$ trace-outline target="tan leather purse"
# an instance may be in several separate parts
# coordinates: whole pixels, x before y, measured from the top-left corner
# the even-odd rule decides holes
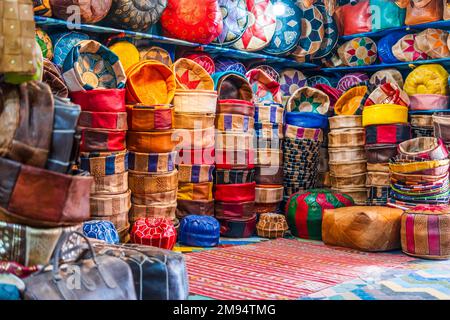
[[[440,0],[411,0],[407,7],[406,12],[405,25],[414,25],[426,23],[441,20],[443,17],[443,2]]]

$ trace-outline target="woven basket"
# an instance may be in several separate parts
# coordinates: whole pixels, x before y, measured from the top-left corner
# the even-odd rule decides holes
[[[364,148],[358,147],[356,148],[330,148],[328,149],[329,159],[330,162],[346,162],[351,161],[366,160],[366,152]]]
[[[338,116],[330,117],[329,120],[330,128],[331,130],[349,128],[361,128],[362,126],[362,116],[358,115],[342,115]]]
[[[365,134],[364,129],[344,129],[332,130],[328,135],[328,143],[329,147],[355,147],[364,146],[365,142]]]
[[[174,97],[173,102],[174,107],[176,112],[197,113],[209,113],[216,114],[217,96],[217,92],[213,91],[205,90],[177,90]]]
[[[334,162],[329,162],[329,170],[332,175],[338,175],[336,176],[343,175],[365,173],[367,170],[367,161],[365,160],[360,160],[356,161]]]
[[[341,175],[337,176],[337,175],[330,174],[330,177],[331,185],[338,188],[341,187],[362,187],[366,185],[366,173],[358,173],[360,174],[345,175]]]

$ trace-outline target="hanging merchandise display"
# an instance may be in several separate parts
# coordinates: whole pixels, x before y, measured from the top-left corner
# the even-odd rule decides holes
[[[231,45],[237,41],[242,37],[248,26],[250,18],[247,9],[247,5],[245,0],[220,0],[218,1],[222,15],[223,21],[223,27],[222,31],[218,37],[214,41],[214,43],[225,46]]]

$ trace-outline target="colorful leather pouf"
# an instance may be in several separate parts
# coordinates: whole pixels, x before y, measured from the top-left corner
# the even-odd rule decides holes
[[[194,215],[190,215],[181,220],[179,231],[179,242],[185,245],[191,246],[202,247],[213,247],[219,245],[220,233],[220,225],[218,221],[214,217]]]
[[[339,38],[339,34],[337,26],[335,20],[328,12],[326,6],[318,3],[314,3],[315,7],[319,10],[322,15],[324,24],[324,36],[322,42],[318,51],[312,55],[312,58],[317,59],[323,58],[330,54],[336,46]]]
[[[132,228],[130,236],[132,243],[148,245],[170,250],[174,247],[177,237],[177,232],[174,225],[171,221],[164,218],[139,218],[134,224]]]
[[[428,205],[426,206],[418,206],[404,213],[401,219],[401,243],[403,252],[409,255],[429,259],[450,259],[450,207],[446,205],[442,206],[436,205]]]
[[[377,58],[377,47],[374,41],[367,37],[359,37],[349,41],[345,43],[339,47],[338,52],[340,58],[346,66],[360,66],[373,64]]]
[[[119,244],[119,236],[117,232],[116,228],[112,222],[108,221],[88,221],[83,224],[83,232],[85,236],[95,239],[104,241],[110,244]]]
[[[289,227],[293,235],[301,238],[317,240],[322,240],[322,217],[324,209],[333,209],[343,207],[352,206],[354,203],[353,199],[348,195],[330,191],[325,189],[313,189],[306,192],[299,192],[292,195],[286,204],[285,213]]]
[[[266,238],[282,238],[288,229],[289,229],[286,220],[285,216],[281,214],[271,213],[264,213],[259,216],[259,220],[257,224],[257,232],[258,236]]]

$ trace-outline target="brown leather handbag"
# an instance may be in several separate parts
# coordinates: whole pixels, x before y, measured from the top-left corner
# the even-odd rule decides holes
[[[30,165],[43,168],[46,164],[51,145],[54,116],[54,101],[50,88],[47,84],[36,81],[31,81],[18,86],[2,85],[0,88],[0,156],[5,157]]]
[[[25,279],[26,288],[24,292],[24,300],[137,300],[133,277],[131,270],[126,262],[117,257],[106,255],[97,256],[88,238],[77,232],[73,232],[65,235],[60,238],[54,252],[50,263],[52,268],[45,268]],[[75,261],[65,261],[64,268],[60,262],[63,252],[62,248],[69,236],[74,234],[84,239],[88,246],[89,259],[78,259]]]
[[[442,0],[411,0],[408,5],[406,11],[405,25],[414,25],[437,21],[441,20],[443,17],[443,4]]]

